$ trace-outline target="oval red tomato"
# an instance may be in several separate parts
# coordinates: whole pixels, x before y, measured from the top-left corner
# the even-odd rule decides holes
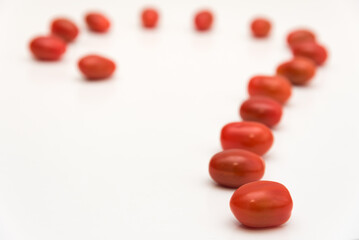
[[[312,60],[318,65],[323,65],[327,59],[328,55],[326,48],[314,42],[303,42],[305,43],[301,43],[295,44],[292,48],[292,52],[294,56],[306,57]]]
[[[146,8],[148,9],[144,9],[141,15],[142,21],[143,26],[146,28],[155,28],[157,24],[159,18],[159,14],[158,14],[157,10],[156,10],[152,8]]]
[[[270,21],[264,18],[257,18],[253,20],[251,24],[251,30],[254,37],[261,38],[267,37],[269,34],[271,29],[271,25]]]
[[[62,18],[58,18],[53,21],[51,25],[51,33],[63,39],[64,41],[69,42],[73,41],[78,36],[79,30],[75,23],[68,19]]]
[[[255,181],[260,180],[264,174],[265,164],[262,158],[256,154],[245,150],[239,149],[228,149],[230,150],[225,150],[214,155],[210,161],[209,168],[209,172],[212,179],[219,184],[223,186],[228,187],[236,188],[244,184]]]
[[[292,88],[291,84],[288,79],[282,76],[269,76],[259,75],[251,78],[248,85],[248,92],[250,96],[262,96],[269,97],[283,104],[287,102],[290,97],[292,93]]]
[[[268,151],[272,145],[274,140],[273,135],[270,129],[266,126],[260,123],[252,122],[233,122],[226,125],[222,128],[221,135],[220,139],[221,139],[222,148],[225,150],[228,149],[242,149],[250,151],[255,153],[259,155],[262,155]]]
[[[315,35],[312,31],[305,29],[298,29],[289,33],[287,37],[287,44],[288,42],[289,46],[293,46],[296,44],[306,42],[314,42],[316,41],[316,37]]]
[[[285,186],[279,183],[270,181],[258,181],[246,184],[238,188],[231,197],[230,206],[232,212],[239,222],[248,227],[258,228],[273,227],[281,225],[289,220],[293,206],[291,195]]]
[[[278,103],[278,102],[267,97],[253,97],[243,102],[240,108],[240,115],[244,121],[253,121],[262,123],[269,127],[273,127],[280,122],[282,115],[282,105]]]
[[[80,70],[85,76],[87,79],[91,80],[95,80],[104,79],[110,77],[113,73],[115,71],[116,67],[115,63],[111,60],[107,58],[97,55],[89,55],[80,59],[78,63],[78,66]]]
[[[206,31],[210,29],[212,25],[213,21],[214,18],[212,13],[208,10],[204,10],[199,12],[195,15],[195,16],[194,20],[195,26],[198,31]]]
[[[109,19],[104,15],[100,13],[94,12],[90,12],[92,13],[88,13],[85,17],[85,20],[89,29],[94,32],[103,33],[107,32],[109,29],[111,24],[110,23]]]
[[[284,76],[290,80],[292,84],[297,85],[304,85],[308,83],[314,76],[316,71],[316,67],[315,63],[311,60],[306,58],[300,57],[296,57],[291,60],[286,62],[285,62],[278,66],[277,70],[277,74],[280,75]]]
[[[29,46],[32,53],[37,59],[47,61],[52,61],[59,60],[66,50],[66,43],[61,39],[57,37],[53,36],[40,36],[35,38],[31,41]]]

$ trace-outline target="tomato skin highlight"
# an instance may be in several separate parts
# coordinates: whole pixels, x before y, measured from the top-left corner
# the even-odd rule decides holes
[[[89,29],[94,32],[101,33],[106,33],[109,29],[111,24],[108,18],[104,15],[100,13],[94,12],[90,12],[92,13],[88,13],[85,17],[85,20]]]
[[[111,60],[107,58],[97,55],[89,55],[80,59],[78,63],[78,66],[80,70],[88,80],[97,80],[109,78],[114,72],[116,68],[116,67],[115,63]]]
[[[283,224],[289,220],[293,206],[293,202],[290,194],[286,187],[280,183],[269,181],[256,181],[244,185],[240,187],[235,191],[230,200],[230,207],[232,212],[238,221],[247,227],[258,228],[276,227]]]
[[[316,72],[316,67],[315,63],[311,60],[306,58],[300,57],[296,57],[291,60],[283,63],[278,66],[277,70],[277,74],[280,75],[284,76],[289,79],[292,84],[297,85],[306,85],[314,76]]]
[[[251,78],[248,85],[248,92],[251,97],[256,96],[262,96],[271,98],[283,104],[284,104],[288,101],[292,94],[292,86],[289,80],[282,76],[271,76],[259,75]]]
[[[280,122],[282,115],[282,105],[276,101],[270,98],[266,97],[251,97],[251,98],[243,102],[240,108],[240,115],[244,121],[250,121],[259,122],[269,127],[273,127]]]
[[[230,150],[225,150],[214,155],[211,159],[209,165],[209,172],[212,179],[219,184],[223,186],[233,188],[237,188],[242,185],[251,182],[259,180],[263,177],[265,169],[265,164],[262,158],[256,154],[245,150],[239,149],[228,149]]]
[[[159,15],[156,9],[151,8],[147,8],[145,9],[144,9],[141,15],[142,23],[143,27],[148,28],[154,28],[157,26],[158,18],[159,20]]]
[[[287,35],[287,42],[290,47],[294,46],[296,44],[306,42],[314,42],[316,41],[316,37],[314,33],[312,31],[305,29],[298,29],[291,32]]]
[[[250,27],[251,27],[252,35],[257,38],[264,38],[268,36],[270,32],[271,28],[271,24],[270,21],[264,18],[257,18],[253,20]]]
[[[266,126],[260,123],[254,122],[233,122],[226,125],[222,128],[220,138],[222,147],[224,150],[231,149],[242,149],[253,152],[259,155],[265,154],[271,147],[273,143],[274,139],[273,135],[270,129]]]
[[[319,66],[324,64],[327,59],[328,55],[327,51],[325,47],[314,42],[303,42],[305,43],[300,43],[293,45],[292,50],[293,55],[297,57],[303,57],[308,58],[314,61]]]
[[[195,28],[199,31],[206,31],[210,30],[211,27],[214,19],[213,14],[208,10],[201,10],[203,11],[199,11],[195,16],[194,20]]]
[[[34,57],[38,59],[38,60],[49,61],[54,61],[59,60],[66,50],[66,43],[61,39],[55,36],[38,36],[40,37],[36,37],[30,42],[29,47]]]
[[[53,21],[51,25],[51,33],[61,38],[65,41],[67,42],[71,42],[75,40],[79,33],[79,30],[75,23],[68,19],[64,18],[58,18],[54,20]]]

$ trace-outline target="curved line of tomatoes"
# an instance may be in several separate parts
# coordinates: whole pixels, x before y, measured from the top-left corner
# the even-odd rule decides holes
[[[315,34],[308,29],[298,29],[290,33],[287,37],[287,42],[293,54],[294,58],[277,66],[276,75],[270,76],[259,75],[251,78],[248,85],[248,91],[250,98],[242,103],[239,113],[243,121],[229,123],[222,128],[220,139],[223,150],[212,157],[209,164],[209,174],[214,181],[223,187],[237,188],[230,200],[230,208],[239,222],[248,227],[258,228],[279,226],[287,221],[290,217],[293,206],[293,202],[290,193],[284,185],[271,181],[260,181],[264,174],[265,168],[265,163],[261,156],[265,154],[272,146],[274,139],[271,128],[279,123],[283,112],[282,107],[289,99],[292,93],[292,85],[307,85],[315,74],[317,66],[324,64],[327,58],[327,50],[321,45],[317,43]],[[38,36],[31,40],[29,47],[34,57],[41,61],[58,61],[66,51],[67,44],[73,42],[77,37],[80,31],[74,22],[66,18],[57,18],[51,22],[50,35]],[[116,69],[116,64],[110,59],[97,55],[88,55],[81,58],[78,62],[78,67],[87,80],[100,80],[110,78]],[[109,19],[100,12],[90,12],[85,17],[85,21],[89,30],[96,33],[106,33],[110,28],[111,24]],[[212,12],[208,10],[201,10],[194,17],[194,25],[196,30],[201,32],[210,30],[214,20]],[[271,22],[264,18],[257,18],[252,21],[250,28],[254,37],[259,38],[265,38],[270,34]],[[159,19],[159,12],[153,8],[146,8],[141,12],[142,27],[152,29],[156,27]]]

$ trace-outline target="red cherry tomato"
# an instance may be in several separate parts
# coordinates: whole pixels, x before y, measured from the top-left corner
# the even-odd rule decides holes
[[[238,188],[231,197],[230,206],[232,212],[239,222],[248,227],[258,228],[273,227],[281,225],[289,220],[293,206],[291,195],[285,186],[279,183],[270,181],[258,181],[246,184]]]
[[[79,30],[75,23],[74,24],[71,20],[63,18],[58,18],[53,21],[51,25],[51,33],[63,39],[64,41],[69,42],[73,41],[78,35],[79,31]]]
[[[116,68],[116,67],[115,63],[111,60],[97,55],[89,55],[80,59],[78,63],[78,66],[80,70],[85,76],[87,79],[92,80],[96,80],[108,78],[112,75]]]
[[[203,11],[198,12],[195,16],[194,20],[195,26],[198,31],[206,31],[210,29],[212,25],[213,21],[214,18],[212,13],[211,12],[207,10],[203,10]]]
[[[280,76],[267,76],[259,75],[251,78],[248,85],[248,91],[250,96],[262,96],[269,97],[283,104],[287,102],[290,97],[292,93],[292,88],[291,84],[287,78]]]
[[[101,13],[91,12],[93,13],[88,13],[85,18],[87,24],[89,29],[94,32],[103,33],[107,32],[109,30],[110,26],[110,22],[108,18],[102,14]]]
[[[265,164],[262,158],[256,154],[245,150],[239,149],[232,149],[228,150],[225,150],[214,155],[210,161],[209,167],[209,171],[210,175],[214,181],[223,186],[228,187],[236,188],[244,184],[255,181],[260,180],[264,174]]]
[[[277,70],[277,74],[280,75],[284,76],[290,80],[292,84],[297,85],[304,85],[308,83],[314,76],[316,71],[316,66],[314,62],[313,61],[306,58],[300,57],[296,57],[291,60],[286,62],[285,62],[278,66]]]
[[[268,151],[272,145],[274,140],[273,135],[270,129],[266,126],[260,123],[252,122],[233,122],[226,125],[222,128],[221,135],[220,139],[221,139],[222,148],[225,150],[228,149],[242,149],[250,151],[255,153],[259,155],[262,155]]]
[[[270,21],[264,18],[257,18],[252,21],[251,26],[252,33],[254,37],[261,38],[267,37],[269,34],[271,29],[271,25]]]
[[[243,102],[240,108],[240,115],[244,121],[253,121],[262,123],[269,127],[272,127],[279,123],[282,115],[282,105],[276,101],[270,98],[266,97],[253,97]]]
[[[289,33],[287,37],[287,44],[288,42],[289,46],[292,46],[299,43],[306,42],[311,41],[309,42],[314,42],[316,41],[316,37],[314,33],[309,30],[305,29],[297,29],[299,30],[295,30]]]
[[[159,18],[159,14],[158,14],[157,10],[156,10],[152,8],[148,8],[144,10],[143,11],[141,16],[142,20],[142,23],[145,28],[155,28],[157,24]]]
[[[302,42],[304,43],[299,43],[292,46],[292,52],[294,56],[306,57],[312,60],[318,65],[323,65],[326,60],[328,55],[326,50],[325,47],[314,42]]]
[[[40,36],[35,38],[31,41],[29,46],[32,53],[36,58],[40,60],[51,61],[59,60],[66,50],[66,43],[61,39],[57,37],[53,36]]]

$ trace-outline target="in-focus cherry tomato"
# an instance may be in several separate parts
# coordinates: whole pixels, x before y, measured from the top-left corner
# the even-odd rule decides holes
[[[316,40],[316,38],[315,34],[311,31],[306,29],[298,29],[289,33],[287,37],[287,42],[289,45],[290,46],[294,46],[294,45],[299,43],[306,42],[310,41],[311,42],[315,42]]]
[[[289,220],[293,206],[291,195],[285,186],[279,183],[270,181],[256,181],[244,185],[238,188],[231,197],[230,206],[232,212],[239,222],[248,227],[258,228],[273,227],[281,225]]]
[[[212,25],[213,21],[214,18],[212,13],[208,10],[203,10],[199,12],[195,15],[194,21],[195,25],[195,26],[198,31],[206,31],[210,29]]]
[[[242,149],[250,151],[255,153],[259,155],[262,155],[268,151],[272,145],[274,140],[273,135],[270,129],[266,126],[260,123],[254,122],[233,122],[224,126],[221,131],[221,142],[223,150],[230,149]]]
[[[312,60],[318,65],[322,65],[326,61],[328,54],[326,48],[314,42],[302,42],[304,43],[299,43],[292,46],[292,52],[294,56],[306,57]]]
[[[308,83],[314,76],[316,71],[316,67],[315,63],[311,60],[303,57],[296,57],[291,60],[283,63],[278,66],[277,70],[277,74],[280,75],[284,76],[290,80],[292,84],[297,85],[304,85]]]
[[[260,180],[264,174],[265,164],[262,158],[256,154],[245,150],[239,149],[228,149],[230,150],[225,150],[214,155],[210,161],[209,167],[209,171],[210,175],[214,181],[223,186],[228,187],[236,188],[244,184],[251,182]]]
[[[269,34],[271,29],[271,25],[270,21],[264,18],[257,18],[253,20],[251,24],[251,30],[254,37],[261,38],[267,37]]]
[[[53,21],[51,25],[51,33],[63,39],[64,41],[69,42],[73,41],[78,36],[79,30],[75,23],[68,19],[64,18],[58,18]]]
[[[80,59],[78,63],[78,66],[80,70],[85,76],[87,79],[92,80],[96,80],[108,78],[112,75],[116,68],[116,67],[115,63],[111,60],[107,58],[97,55],[89,55]]]
[[[110,22],[108,18],[102,14],[100,13],[94,12],[90,12],[92,13],[88,13],[85,17],[85,20],[89,29],[94,32],[103,33],[107,32],[109,30],[110,26]]]
[[[159,17],[159,15],[156,9],[150,8],[146,8],[148,9],[144,9],[141,16],[142,20],[142,23],[145,28],[155,28],[157,24]]]
[[[292,88],[291,84],[288,79],[282,76],[269,76],[259,75],[251,78],[248,85],[248,92],[250,96],[262,96],[269,97],[283,104],[287,102],[290,97],[292,93]]]
[[[61,39],[55,36],[40,36],[35,38],[31,41],[29,46],[32,53],[37,59],[47,61],[52,61],[59,60],[66,50],[66,43]]]
[[[282,105],[276,101],[272,99],[267,97],[257,96],[258,97],[253,97],[243,102],[240,108],[240,115],[244,121],[253,121],[262,123],[269,127],[273,127],[280,122],[282,115]]]

